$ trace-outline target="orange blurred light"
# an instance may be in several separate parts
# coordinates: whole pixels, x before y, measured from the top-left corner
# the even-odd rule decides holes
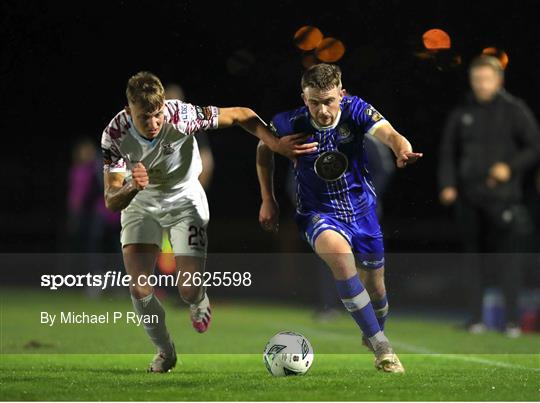
[[[343,43],[339,40],[331,37],[328,37],[323,39],[316,49],[315,52],[316,57],[321,61],[330,63],[335,62],[342,58],[345,52],[345,47]]]
[[[430,29],[424,33],[422,37],[425,48],[429,50],[433,50],[450,49],[451,45],[451,40],[449,35],[444,31],[440,29]]]
[[[317,27],[309,26],[304,26],[299,28],[294,35],[294,44],[299,48],[303,50],[311,50],[316,48],[320,43],[323,39],[323,35],[321,31]]]
[[[168,253],[160,253],[158,256],[157,265],[160,272],[164,274],[174,274],[176,270],[176,262],[174,253],[170,252]]]
[[[502,50],[498,49],[494,47],[488,47],[484,49],[483,48],[482,54],[492,56],[497,58],[500,62],[504,70],[508,66],[509,58],[506,52]]]

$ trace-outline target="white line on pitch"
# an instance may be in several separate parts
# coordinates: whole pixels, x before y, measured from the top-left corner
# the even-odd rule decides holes
[[[500,361],[490,360],[478,357],[468,355],[458,354],[446,354],[436,353],[430,350],[420,346],[417,346],[406,343],[396,342],[391,343],[396,347],[404,349],[414,353],[423,354],[444,358],[464,361],[471,362],[488,365],[496,366],[504,368],[527,370],[538,372],[540,372],[540,368],[532,368]]]
[[[533,368],[501,361],[491,360],[463,354],[449,354],[437,353],[424,347],[413,345],[392,340],[392,345],[398,348],[406,350],[416,354],[424,354],[430,356],[450,359],[476,363],[481,364],[495,366],[503,368],[526,370],[537,372],[540,372],[540,368]],[[357,336],[353,333],[344,334],[329,330],[318,329],[307,326],[303,326],[303,328],[313,334],[317,334],[327,336],[332,336],[338,338],[357,338]]]

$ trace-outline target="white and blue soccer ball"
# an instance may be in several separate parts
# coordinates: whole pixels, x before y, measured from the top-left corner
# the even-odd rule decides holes
[[[263,361],[270,373],[274,376],[279,376],[302,375],[308,372],[314,360],[314,354],[313,349],[309,341],[301,334],[289,331],[283,331],[272,337],[267,344],[264,350],[263,357]]]

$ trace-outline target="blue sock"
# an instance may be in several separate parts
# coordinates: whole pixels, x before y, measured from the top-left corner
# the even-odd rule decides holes
[[[372,300],[372,305],[375,312],[375,314],[381,330],[384,330],[385,321],[386,321],[388,315],[389,307],[386,293],[381,299],[376,301]]]
[[[368,294],[363,285],[358,275],[356,275],[346,280],[335,280],[338,293],[344,305],[367,338],[374,341],[380,341],[386,339],[381,330]]]

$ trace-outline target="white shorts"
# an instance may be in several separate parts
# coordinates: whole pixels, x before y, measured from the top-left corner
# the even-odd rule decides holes
[[[205,192],[198,181],[190,184],[179,192],[166,196],[161,193],[155,193],[142,191],[135,197],[127,208],[122,211],[121,220],[121,246],[132,244],[156,244],[161,250],[163,235],[163,231],[167,231],[175,255],[186,256],[205,257],[207,249],[207,239],[206,232],[209,219],[209,210]]]

